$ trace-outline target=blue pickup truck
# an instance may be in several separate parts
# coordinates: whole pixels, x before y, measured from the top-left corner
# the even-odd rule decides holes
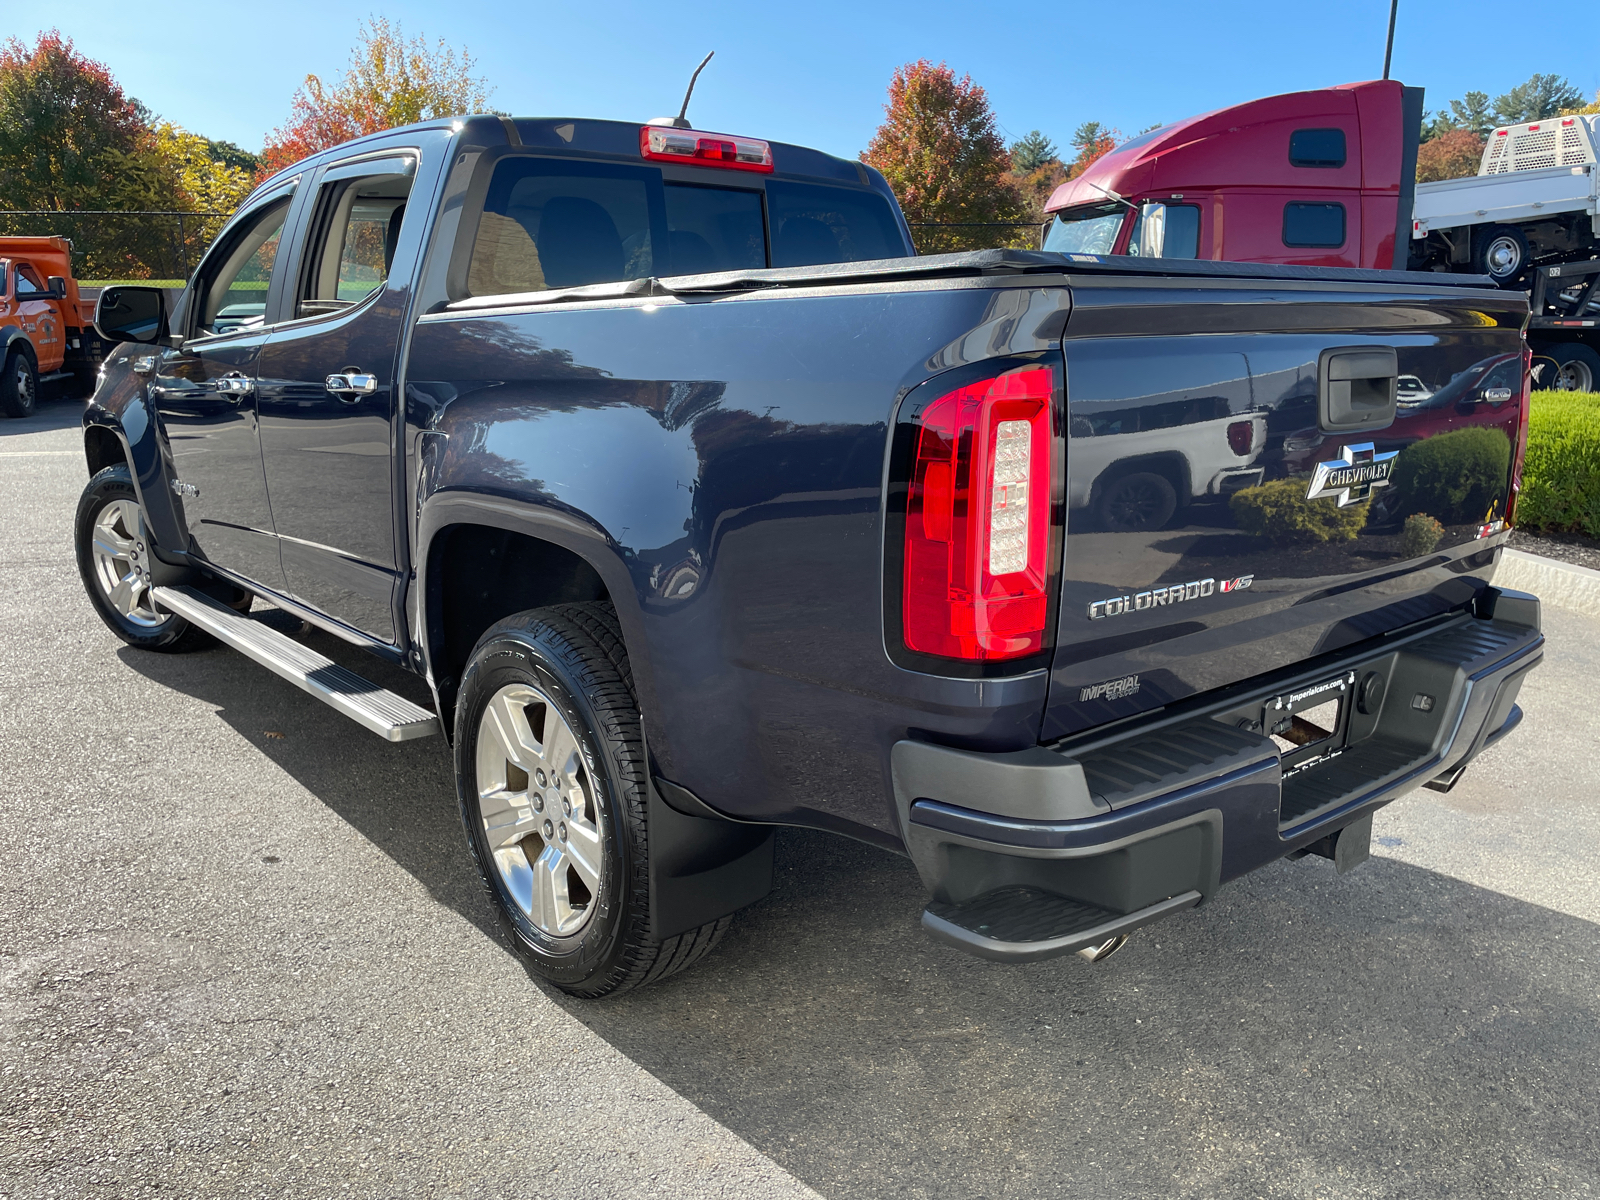
[[[771,884],[774,826],[825,828],[910,856],[929,893],[922,924],[935,939],[997,961],[1108,954],[1136,928],[1205,902],[1227,881],[1284,856],[1320,854],[1345,871],[1367,857],[1373,811],[1418,785],[1444,789],[1521,719],[1517,688],[1543,655],[1538,600],[1491,582],[1514,511],[1528,418],[1527,300],[1470,277],[999,250],[918,258],[892,192],[871,168],[799,147],[657,124],[480,117],[401,128],[322,152],[264,182],[223,230],[171,312],[158,289],[108,287],[96,321],[112,352],[84,421],[89,481],[75,518],[76,553],[90,602],[125,643],[159,653],[229,645],[386,739],[443,734],[452,745],[465,833],[510,942],[545,980],[590,998],[661,978],[697,961]],[[276,609],[425,678],[431,709],[386,691],[294,639]],[[1425,424],[1400,419],[1399,376],[1436,390],[1490,358],[1502,363]]]

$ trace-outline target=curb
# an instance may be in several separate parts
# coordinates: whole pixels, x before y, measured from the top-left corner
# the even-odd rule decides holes
[[[1600,571],[1570,564],[1506,547],[1494,578],[1494,585],[1534,593],[1544,604],[1552,604],[1592,616],[1600,616]]]

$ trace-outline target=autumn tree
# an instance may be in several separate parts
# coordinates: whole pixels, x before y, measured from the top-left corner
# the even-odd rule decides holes
[[[1416,180],[1421,183],[1476,175],[1486,140],[1467,128],[1444,133],[1424,143],[1418,150],[1416,169]]]
[[[1033,234],[1028,229],[1007,230],[992,223],[1019,223],[1025,215],[1018,196],[1006,179],[1011,161],[983,89],[964,76],[957,80],[951,68],[922,59],[897,69],[891,81],[884,120],[861,159],[884,174],[912,225],[930,223],[941,227],[913,229],[919,249],[928,254],[1009,244],[1032,244]]]
[[[360,136],[424,120],[486,111],[490,92],[485,79],[472,74],[476,63],[464,47],[457,52],[442,40],[430,44],[422,34],[407,40],[399,23],[375,16],[362,25],[343,80],[332,86],[310,74],[292,98],[290,118],[268,136],[257,173],[263,178],[309,155]]]
[[[1098,159],[1115,148],[1121,136],[1120,131],[1104,126],[1100,122],[1091,120],[1083,123],[1075,130],[1071,144],[1079,152],[1068,168],[1068,178],[1076,178]]]
[[[162,169],[147,111],[118,86],[105,66],[78,53],[71,40],[52,30],[40,34],[32,47],[13,37],[0,46],[0,209],[145,209],[166,207],[174,200],[173,185]]]

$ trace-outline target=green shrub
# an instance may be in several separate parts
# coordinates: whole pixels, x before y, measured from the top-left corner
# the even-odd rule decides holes
[[[1517,526],[1531,530],[1580,533],[1600,538],[1600,393],[1534,392],[1528,442],[1523,472],[1523,483],[1515,515]]]
[[[1288,478],[1237,491],[1231,498],[1231,508],[1239,528],[1283,546],[1308,543],[1342,542],[1357,538],[1367,519],[1369,505],[1365,502],[1341,508],[1329,498],[1311,502],[1306,499],[1307,481],[1302,478]]]
[[[1417,513],[1410,516],[1405,520],[1402,532],[1402,545],[1405,554],[1409,559],[1429,554],[1435,549],[1445,532],[1442,524],[1434,518],[1425,513]]]
[[[1398,461],[1393,484],[1398,511],[1436,513],[1445,524],[1481,523],[1503,514],[1507,494],[1512,442],[1501,429],[1470,427],[1440,434],[1404,448]],[[1498,508],[1492,514],[1490,508],[1498,502]]]

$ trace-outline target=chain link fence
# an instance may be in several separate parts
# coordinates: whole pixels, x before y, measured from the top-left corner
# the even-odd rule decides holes
[[[137,280],[185,281],[230,214],[215,212],[75,210],[0,210],[0,236],[63,236],[73,243],[73,274],[82,282]]]
[[[1041,244],[1041,224],[1033,222],[908,222],[918,253],[931,254],[991,248],[1039,249]]]

